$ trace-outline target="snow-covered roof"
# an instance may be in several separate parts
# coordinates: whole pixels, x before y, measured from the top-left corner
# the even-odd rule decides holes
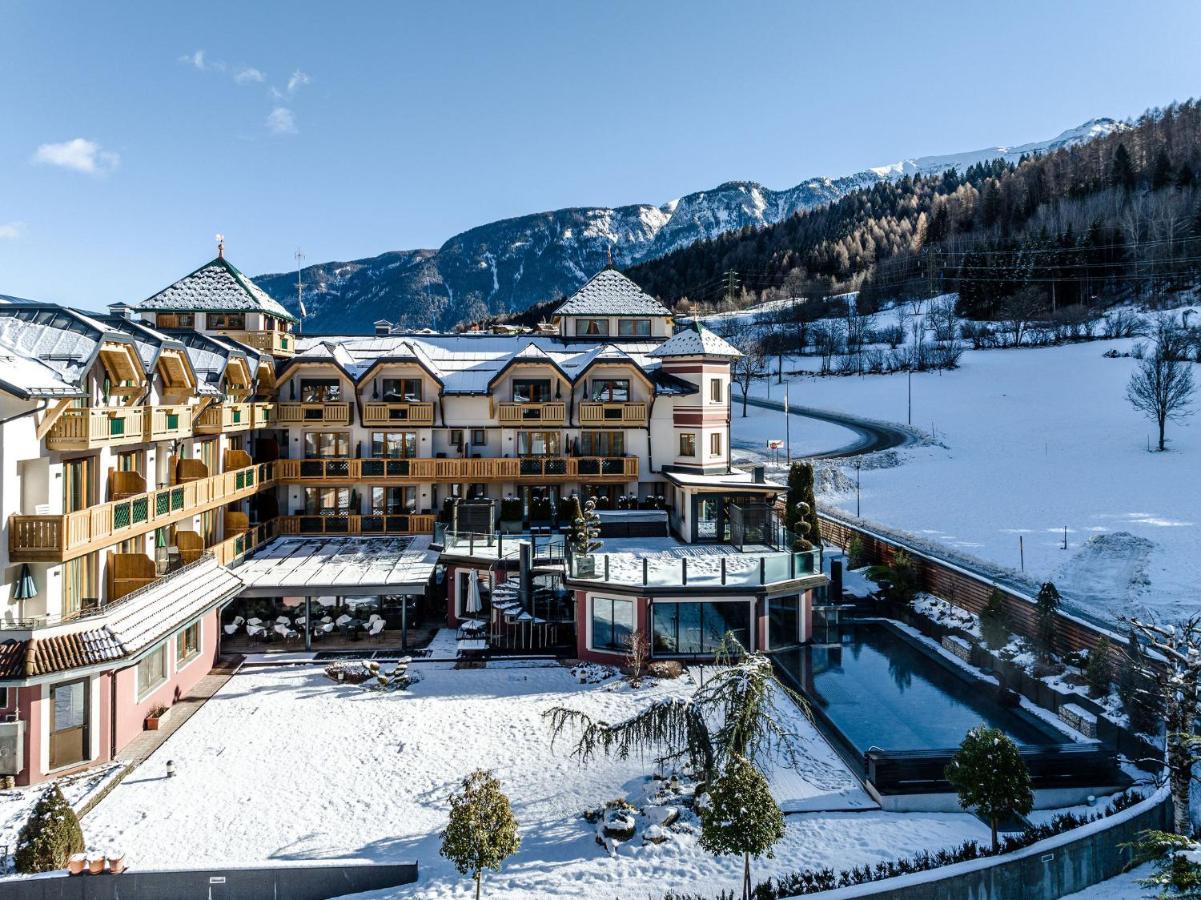
[[[295,317],[223,257],[219,256],[213,260],[138,304],[134,304],[134,308],[145,311],[190,312],[236,312],[257,311],[291,321],[296,321]]]
[[[631,280],[615,269],[607,268],[596,274],[555,310],[554,316],[617,316],[628,315],[662,317],[671,317],[671,312],[659,302],[645,293]]]
[[[213,556],[207,554],[169,575],[124,596],[110,607],[105,616],[105,625],[128,654],[136,653],[220,603],[238,594],[243,585],[239,577],[219,564]]]
[[[0,352],[36,360],[53,372],[59,381],[80,388],[104,341],[133,344],[130,336],[115,331],[97,319],[79,311],[50,304],[18,305],[0,305]]]
[[[80,388],[63,380],[55,370],[38,360],[21,355],[0,343],[0,390],[22,399],[75,397],[86,396]]]
[[[221,394],[220,383],[230,360],[238,356],[246,357],[247,353],[242,346],[226,339],[188,329],[163,330],[164,335],[182,344],[196,375],[198,394],[216,396]]]
[[[776,492],[788,490],[785,485],[767,481],[754,481],[754,473],[740,469],[735,469],[728,473],[708,474],[664,467],[663,473],[667,479],[681,486],[701,488],[738,488],[769,492]]]
[[[430,536],[409,537],[350,537],[328,538],[285,537],[276,539],[236,564],[232,570],[246,584],[243,593],[249,596],[277,596],[283,594],[366,596],[383,593],[403,594],[423,592],[438,560],[438,551],[430,550]]]
[[[651,351],[649,355],[659,358],[685,356],[715,356],[736,358],[742,355],[736,348],[700,322],[694,321],[677,332],[660,346]]]
[[[113,330],[128,334],[133,340],[147,372],[151,374],[164,347],[178,350],[186,356],[184,345],[178,340],[160,331],[154,329],[143,322],[130,320],[120,315],[107,315],[98,319]]]

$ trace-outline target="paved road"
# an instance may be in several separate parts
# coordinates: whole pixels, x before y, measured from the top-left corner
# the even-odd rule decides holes
[[[865,420],[843,413],[838,413],[790,404],[789,411],[790,415],[819,420],[841,426],[855,433],[858,438],[850,444],[821,453],[809,454],[810,458],[840,458],[864,454],[906,445],[915,441],[914,436],[903,428],[891,426],[885,423]],[[749,397],[748,405],[782,412],[784,408],[782,402]]]

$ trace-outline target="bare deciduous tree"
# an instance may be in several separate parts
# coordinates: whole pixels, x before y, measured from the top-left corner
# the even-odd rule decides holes
[[[1187,349],[1180,333],[1167,321],[1160,321],[1154,350],[1140,361],[1127,386],[1127,398],[1134,408],[1156,422],[1158,430],[1158,451],[1165,451],[1165,428],[1168,420],[1175,421],[1192,414],[1191,405],[1195,387],[1191,363],[1183,360],[1183,352]]]

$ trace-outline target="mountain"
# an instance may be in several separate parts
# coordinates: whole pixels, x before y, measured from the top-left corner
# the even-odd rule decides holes
[[[733,181],[659,205],[641,204],[613,208],[577,207],[526,215],[475,227],[452,237],[437,250],[392,251],[366,259],[312,265],[302,270],[306,313],[303,327],[310,332],[367,332],[380,317],[410,327],[448,328],[459,322],[524,309],[535,303],[571,293],[611,259],[621,268],[656,259],[695,242],[749,226],[771,225],[799,212],[827,204],[861,188],[914,173],[929,174],[996,158],[1016,160],[1022,155],[1075,144],[1125,126],[1110,119],[1095,119],[1047,141],[1012,147],[994,147],[959,154],[911,159],[838,178],[814,178],[784,190],[773,190],[750,181]],[[255,283],[296,312],[296,272],[259,275]]]

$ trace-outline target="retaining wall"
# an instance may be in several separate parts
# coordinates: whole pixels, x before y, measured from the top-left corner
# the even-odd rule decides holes
[[[1166,788],[1146,800],[1107,818],[1045,840],[1005,856],[960,863],[935,870],[805,896],[811,900],[846,900],[867,896],[877,900],[1056,900],[1064,895],[1082,891],[1121,873],[1131,858],[1131,849],[1123,847],[1147,829],[1171,830],[1171,802]]]
[[[119,875],[86,875],[72,876],[59,872],[38,876],[0,880],[0,898],[18,900],[161,900],[166,897],[182,900],[258,900],[271,897],[293,900],[317,900],[415,883],[418,872],[417,863],[377,864],[362,862],[325,863],[321,862],[278,866],[218,868],[203,870],[179,870],[127,871]]]

